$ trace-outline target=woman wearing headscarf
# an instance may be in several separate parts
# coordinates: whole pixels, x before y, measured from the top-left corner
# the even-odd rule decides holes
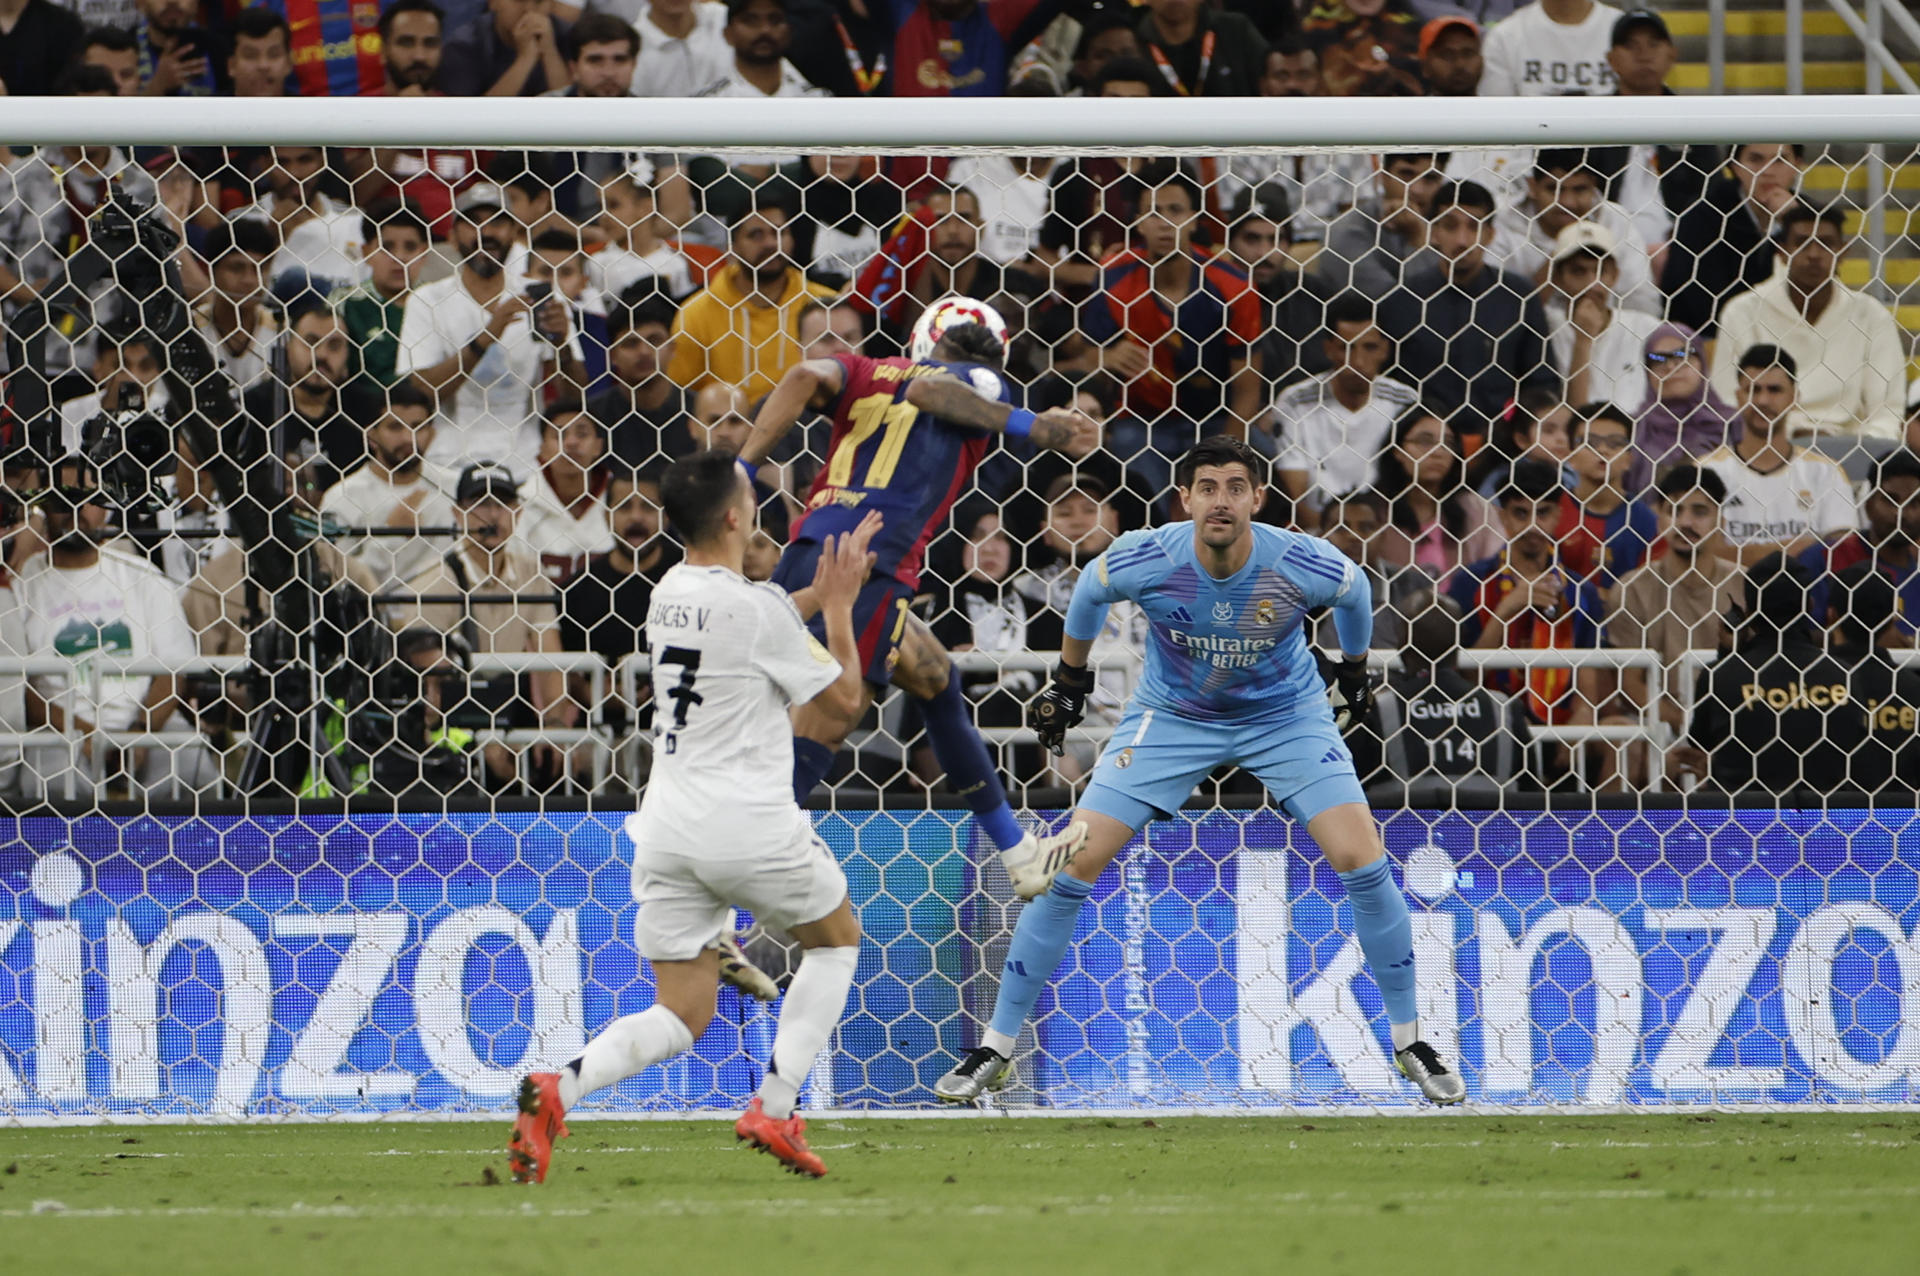
[[[1662,323],[1651,332],[1645,346],[1647,396],[1636,416],[1633,440],[1635,459],[1628,477],[1629,495],[1638,495],[1650,486],[1660,468],[1701,457],[1724,444],[1733,444],[1742,434],[1738,410],[1719,397],[1708,382],[1703,340],[1693,329],[1678,323]]]

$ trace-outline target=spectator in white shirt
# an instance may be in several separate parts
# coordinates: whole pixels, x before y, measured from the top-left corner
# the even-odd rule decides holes
[[[728,0],[724,33],[733,55],[719,78],[700,90],[697,97],[767,99],[827,96],[826,91],[813,86],[785,57],[793,36],[785,0]],[[744,176],[759,181],[770,175],[772,170],[798,160],[797,153],[732,156],[728,162]]]
[[[207,341],[219,365],[239,390],[246,390],[267,373],[279,325],[264,303],[266,266],[278,249],[273,229],[258,219],[239,219],[213,228],[202,249],[213,286],[196,313],[196,328]]]
[[[434,437],[433,398],[409,379],[387,391],[387,408],[366,428],[366,462],[329,488],[320,500],[320,514],[353,530],[446,528],[454,524],[451,496],[455,476],[424,459]],[[394,593],[452,546],[448,535],[355,536],[350,533],[337,542],[343,551],[366,567],[378,593]]]
[[[1839,463],[1792,443],[1788,427],[1795,407],[1797,370],[1793,356],[1775,345],[1754,345],[1737,358],[1738,400],[1743,434],[1734,444],[1718,449],[1700,460],[1700,468],[1718,473],[1729,492],[1723,508],[1725,537],[1741,563],[1751,565],[1776,552],[1792,559],[1827,538],[1857,529],[1859,516],[1853,491]]]
[[[633,22],[641,37],[641,48],[632,79],[632,93],[636,96],[669,97],[692,96],[725,74],[732,56],[723,32],[727,21],[726,6],[713,0],[652,0]]]
[[[25,645],[28,655],[82,661],[94,658],[152,660],[183,670],[198,654],[175,584],[144,558],[100,545],[109,520],[91,466],[73,457],[54,465],[48,492],[41,502],[48,553],[30,562],[12,588],[25,621]],[[27,686],[28,721],[80,736],[77,761],[65,746],[26,749],[23,781],[30,797],[62,797],[71,782],[77,794],[90,794],[105,777],[109,747],[94,731],[161,731],[177,708],[175,676],[103,676],[92,690],[86,678],[56,674],[33,676]],[[134,796],[175,779],[195,785],[212,778],[206,750],[189,746],[172,749],[138,748],[126,750],[125,763],[135,782]]]
[[[1599,95],[1611,93],[1615,78],[1608,61],[1613,23],[1622,15],[1619,9],[1590,0],[1535,0],[1495,25],[1486,36],[1483,49],[1484,65],[1478,96],[1555,96],[1576,93]]]
[[[519,539],[538,557],[542,572],[557,584],[564,584],[584,568],[588,555],[609,552],[613,543],[607,499],[609,473],[604,463],[607,447],[604,431],[577,399],[563,399],[548,407],[542,429],[538,471],[524,496],[519,525]]]
[[[1318,504],[1372,484],[1376,457],[1389,438],[1395,420],[1417,403],[1416,390],[1381,374],[1393,357],[1390,342],[1376,323],[1371,302],[1350,292],[1328,302],[1324,349],[1332,368],[1295,384],[1281,394],[1273,412],[1278,455],[1276,466],[1281,486],[1292,500]]]
[[[1550,346],[1557,362],[1567,373],[1566,401],[1575,404],[1609,401],[1630,414],[1638,412],[1646,396],[1645,345],[1661,322],[1653,315],[1620,307],[1616,291],[1619,279],[1618,246],[1613,233],[1594,221],[1577,221],[1561,230],[1550,266],[1549,285],[1543,296]]]
[[[1658,316],[1663,310],[1663,298],[1653,282],[1647,247],[1628,212],[1603,197],[1603,181],[1583,148],[1543,148],[1538,152],[1526,181],[1526,194],[1519,204],[1498,214],[1500,235],[1487,257],[1499,267],[1544,285],[1562,231],[1577,221],[1597,223],[1611,234],[1618,281],[1613,290],[1622,306]]]
[[[1040,232],[1050,211],[1051,175],[1056,161],[1049,156],[995,154],[958,156],[948,170],[947,184],[973,193],[977,201],[983,226],[980,242],[980,252],[996,263],[1010,266],[1029,257],[1039,246]]]
[[[398,376],[414,375],[440,396],[442,419],[428,458],[452,472],[478,459],[494,460],[519,476],[533,473],[538,445],[534,419],[537,392],[552,364],[579,385],[586,379],[566,299],[550,295],[535,313],[523,294],[524,280],[508,272],[517,241],[517,226],[506,213],[500,188],[483,182],[468,188],[458,199],[453,239],[461,260],[454,275],[415,288],[405,310],[395,368]],[[567,334],[558,350],[534,330]]]
[[[588,282],[611,302],[644,278],[657,278],[668,294],[678,300],[693,291],[688,258],[662,238],[663,222],[658,213],[652,187],[630,171],[612,177],[601,189],[603,210],[598,224],[606,238],[606,245],[588,259]]]
[[[1337,152],[1263,153],[1233,155],[1211,196],[1222,208],[1234,205],[1244,191],[1275,183],[1284,190],[1293,213],[1289,226],[1294,241],[1322,242],[1329,223],[1358,202],[1372,187],[1374,157],[1364,153]],[[1326,94],[1318,56],[1311,48],[1276,46],[1268,50],[1259,83],[1261,97],[1318,98]]]
[[[266,273],[270,281],[295,270],[335,286],[352,285],[366,277],[361,260],[363,229],[361,213],[350,205],[338,204],[320,190],[320,183],[326,172],[325,153],[319,146],[273,146],[271,164],[264,176],[270,192],[239,217],[263,222],[274,228],[281,244]]]
[[[1774,344],[1791,354],[1798,365],[1798,430],[1889,439],[1900,438],[1907,357],[1904,342],[1889,310],[1878,300],[1840,284],[1835,274],[1848,246],[1840,210],[1797,204],[1784,211],[1776,221],[1774,241],[1781,263],[1770,280],[1728,301],[1722,309],[1719,340],[1714,353],[1712,379],[1723,395],[1731,392],[1737,376],[1733,358],[1753,344]]]

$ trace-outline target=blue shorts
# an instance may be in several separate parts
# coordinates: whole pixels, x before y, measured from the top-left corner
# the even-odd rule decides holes
[[[889,684],[915,590],[890,576],[871,575],[860,591],[853,609],[853,626],[864,680],[881,687]],[[799,540],[786,547],[771,581],[791,593],[813,584],[822,546],[819,541]],[[826,642],[824,620],[817,612],[808,627],[818,641]]]
[[[1367,803],[1353,761],[1329,711],[1277,722],[1200,721],[1137,704],[1131,705],[1108,742],[1078,806],[1105,814],[1136,830],[1153,818],[1166,818],[1179,809],[1200,781],[1221,764],[1237,764],[1257,776],[1273,800],[1303,825],[1328,808],[1347,803]]]

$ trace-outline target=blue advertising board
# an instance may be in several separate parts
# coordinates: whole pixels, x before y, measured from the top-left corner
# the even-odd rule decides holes
[[[616,813],[213,818],[30,818],[0,821],[0,1119],[504,1111],[522,1071],[565,1061],[603,1026],[650,1003],[652,986],[634,948],[629,848]],[[1920,1086],[1920,872],[1901,844],[1920,844],[1920,814],[1882,810],[1386,814],[1386,843],[1414,911],[1424,1028],[1465,1071],[1473,1101],[1512,1106],[1913,1103]],[[1160,824],[1098,887],[1059,981],[1042,1000],[1015,1100],[1060,1108],[1399,1108],[1417,1100],[1388,1062],[1381,1002],[1363,967],[1341,884],[1287,819],[1263,812],[1197,812]],[[978,1029],[1005,936],[1004,884],[962,815],[869,813],[819,815],[818,829],[845,865],[867,937],[846,1022],[809,1084],[812,1105],[871,1110],[930,1103],[930,1084]],[[691,1054],[598,1096],[602,1111],[694,1111],[738,1108],[756,1085],[772,1039],[772,1014],[725,991],[719,1018]]]

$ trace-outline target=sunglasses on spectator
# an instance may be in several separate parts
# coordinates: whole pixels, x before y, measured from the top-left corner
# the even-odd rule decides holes
[[[1687,348],[1681,348],[1670,351],[1648,351],[1645,357],[1647,363],[1658,366],[1685,359],[1691,356],[1693,352]]]

